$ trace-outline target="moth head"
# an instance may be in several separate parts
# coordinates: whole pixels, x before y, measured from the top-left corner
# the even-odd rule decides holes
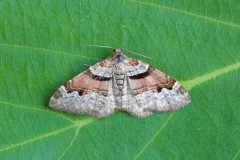
[[[122,55],[123,54],[121,49],[120,48],[117,48],[113,49],[113,51],[115,56],[118,55]]]
[[[123,54],[121,49],[120,48],[116,48],[113,50],[114,54],[114,58],[116,58],[117,62],[120,63],[123,61]]]

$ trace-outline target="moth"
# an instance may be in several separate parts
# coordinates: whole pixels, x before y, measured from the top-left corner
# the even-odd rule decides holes
[[[148,64],[136,59],[129,58],[123,54],[122,50],[118,48],[113,50],[113,55],[102,61],[92,66],[64,84],[54,93],[49,102],[50,107],[62,111],[77,114],[87,114],[96,117],[105,117],[111,115],[114,111],[119,110],[125,111],[134,116],[139,117],[144,117],[155,112],[173,111],[190,103],[190,97],[187,91],[179,83],[169,76],[158,70]]]

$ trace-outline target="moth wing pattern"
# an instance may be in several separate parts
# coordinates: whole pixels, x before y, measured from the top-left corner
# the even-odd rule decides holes
[[[132,66],[130,70],[137,71],[130,74],[128,74],[127,83],[128,90],[130,91],[123,96],[123,104],[122,108],[126,111],[135,116],[140,117],[144,117],[153,113],[156,112],[172,111],[177,109],[186,105],[190,102],[190,97],[187,91],[181,86],[179,82],[175,81],[174,79],[162,72],[140,61],[139,60],[137,65]]]
[[[53,108],[62,111],[78,114],[88,114],[97,117],[104,117],[109,115],[113,113],[115,106],[114,98],[112,88],[112,81],[111,64],[108,58],[103,61],[96,64],[92,66],[87,70],[81,73],[72,79],[67,82],[58,89],[51,98],[49,104]]]
[[[123,110],[137,117],[144,117],[155,112],[173,111],[186,105],[191,101],[188,93],[181,85],[181,84],[169,76],[146,63],[125,56],[120,49],[114,49],[114,55],[90,67],[60,87],[51,98],[49,103],[50,107],[59,110],[76,114],[87,114],[96,117],[105,117],[113,113],[116,109]]]

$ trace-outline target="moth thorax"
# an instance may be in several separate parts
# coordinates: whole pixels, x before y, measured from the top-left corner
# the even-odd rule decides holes
[[[125,70],[124,64],[122,63],[118,63],[113,67],[115,67],[115,71],[120,71],[124,72]]]
[[[123,59],[123,56],[119,54],[120,55],[116,55],[117,61],[118,63],[122,63]]]

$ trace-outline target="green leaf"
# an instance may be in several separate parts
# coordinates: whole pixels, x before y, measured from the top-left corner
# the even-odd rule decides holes
[[[240,2],[236,0],[191,1],[187,0],[172,1],[141,0],[97,0],[65,1],[41,0],[29,1],[1,0],[0,5],[0,144],[0,159],[161,159],[240,159],[240,91],[240,44]],[[118,47],[133,51],[153,58],[149,59],[125,51],[127,56],[142,60],[170,75],[182,83],[190,92],[192,102],[186,107],[174,112],[154,114],[142,119],[138,119],[121,112],[104,119],[95,119],[88,116],[72,115],[56,111],[48,107],[48,101],[55,90],[66,81],[86,69],[83,64],[91,65],[113,54],[111,49],[102,47],[88,47],[84,45],[93,45]]]

